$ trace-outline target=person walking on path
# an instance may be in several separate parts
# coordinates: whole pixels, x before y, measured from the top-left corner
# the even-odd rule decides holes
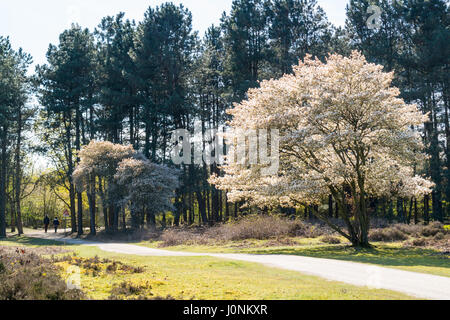
[[[44,224],[45,233],[47,233],[50,222],[50,220],[48,216],[49,215],[45,215],[44,222],[43,220]]]
[[[55,217],[54,221],[53,219],[53,224],[55,229],[55,233],[57,233],[58,225],[59,227],[60,223],[57,217]]]

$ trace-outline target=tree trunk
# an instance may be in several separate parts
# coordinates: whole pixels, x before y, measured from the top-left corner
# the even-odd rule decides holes
[[[22,178],[21,161],[21,146],[22,138],[21,140],[22,128],[22,120],[21,107],[18,108],[17,131],[17,141],[15,159],[16,170],[15,171],[16,178],[15,187],[15,209],[17,217],[16,222],[19,236],[23,234],[23,227],[21,213],[21,182]]]
[[[413,208],[414,198],[411,198],[410,201],[408,214],[407,221],[408,226],[411,222],[412,216],[412,212]]]
[[[415,225],[417,225],[419,221],[418,217],[418,213],[417,200],[418,199],[414,198],[414,221]]]
[[[105,190],[104,192],[102,179],[100,176],[98,179],[98,188],[101,201],[102,209],[103,214],[105,231],[108,232],[109,232],[108,213],[108,209],[106,203]]]
[[[150,211],[147,210],[146,216],[147,226],[149,228],[154,228],[156,225],[156,218],[154,213]]]
[[[79,152],[81,149],[81,134],[80,130],[81,120],[81,112],[79,102],[76,107],[75,126],[76,135],[75,136],[75,146],[77,153],[76,160],[76,164],[80,163]],[[83,205],[82,194],[81,192],[77,192],[77,206],[78,228],[78,236],[79,236],[83,235],[84,231],[83,230]]]
[[[83,205],[82,194],[81,192],[77,192],[77,218],[78,232],[77,230],[78,236],[79,236],[83,235],[84,231],[83,230]]]
[[[89,188],[88,193],[87,193],[89,205],[90,221],[90,235],[96,235],[96,203],[95,186],[93,188],[92,184]],[[95,184],[95,180],[94,179],[94,184]]]
[[[67,163],[68,167],[67,178],[69,182],[69,201],[71,216],[71,227],[72,233],[76,233],[77,231],[76,205],[76,200],[75,202],[76,194],[75,188],[74,186],[72,176],[74,170],[73,165],[73,158],[72,143],[71,139],[72,139],[71,131],[72,119],[70,110],[67,117],[65,112],[63,116],[63,121],[65,125],[66,133],[66,141]]]
[[[208,222],[207,214],[206,209],[205,200],[202,196],[202,194],[198,189],[196,193],[201,219],[202,222],[205,226]]]
[[[6,186],[7,152],[7,132],[8,128],[5,124],[2,129],[2,133],[1,156],[0,182],[0,238],[6,238]]]
[[[126,222],[126,212],[125,207],[123,207],[121,208],[122,216],[122,228],[125,233],[127,229]]]
[[[423,211],[424,211],[423,215],[425,224],[429,224],[429,196],[428,194],[424,196],[424,206]]]
[[[333,218],[333,196],[331,195],[329,195],[328,204],[328,214],[330,218]]]
[[[174,225],[178,227],[180,225],[180,221],[182,208],[182,200],[181,196],[176,196],[175,200],[175,204],[174,221]]]

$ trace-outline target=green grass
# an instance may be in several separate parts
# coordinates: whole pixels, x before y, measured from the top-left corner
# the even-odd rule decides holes
[[[63,247],[76,253],[79,257],[88,258],[96,256],[122,262],[136,267],[140,266],[145,268],[144,273],[136,274],[109,274],[103,273],[95,277],[82,271],[81,277],[83,290],[93,299],[107,299],[113,286],[125,281],[137,284],[145,282],[151,285],[151,295],[164,297],[170,295],[178,299],[228,299],[233,300],[258,299],[291,299],[295,300],[312,299],[317,300],[336,299],[341,300],[352,299],[365,300],[388,299],[411,299],[411,297],[397,292],[359,287],[337,282],[329,281],[317,277],[309,276],[296,272],[266,267],[258,264],[225,260],[209,257],[145,257],[104,252],[95,247],[81,246],[63,246],[59,243],[53,241],[15,237],[4,241],[0,241],[0,245],[19,246],[56,246]],[[61,264],[67,267],[68,263]]]
[[[240,241],[217,245],[209,246],[180,246],[164,248],[168,250],[207,253],[238,253],[261,254],[277,254],[294,255],[350,261],[377,265],[411,271],[450,277],[450,262],[449,255],[445,256],[432,249],[414,248],[404,248],[401,243],[375,243],[373,249],[355,249],[346,244],[338,245],[333,245],[321,244],[318,239],[299,239],[296,246],[267,246],[267,240],[254,240]],[[149,243],[142,242],[140,245],[156,248],[160,243],[158,242]]]
[[[0,246],[26,246],[30,247],[49,246],[56,246],[60,247],[65,245],[63,244],[65,243],[56,241],[43,239],[33,238],[22,236],[20,237],[16,235],[12,236],[10,236],[6,239],[0,239]]]

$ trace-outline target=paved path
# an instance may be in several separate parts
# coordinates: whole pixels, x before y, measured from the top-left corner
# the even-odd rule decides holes
[[[26,236],[62,241],[69,244],[95,246],[99,247],[102,251],[144,256],[209,256],[219,258],[259,263],[267,266],[296,271],[306,274],[317,276],[330,280],[342,282],[358,286],[367,286],[373,288],[386,289],[405,293],[418,298],[441,300],[450,300],[450,278],[426,274],[405,271],[366,264],[336,260],[287,255],[265,255],[233,254],[191,253],[169,251],[122,243],[103,243],[65,238],[61,235],[38,233],[30,233]]]

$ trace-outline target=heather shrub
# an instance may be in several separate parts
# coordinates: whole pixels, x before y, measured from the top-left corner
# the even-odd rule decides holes
[[[319,227],[309,224],[307,224],[299,220],[292,220],[278,216],[256,216],[249,216],[233,223],[223,225],[212,231],[217,234],[218,237],[224,240],[231,241],[250,239],[265,240],[285,236],[311,238],[315,238],[324,234],[325,232]]]
[[[115,261],[108,259],[100,259],[97,255],[93,258],[87,258],[73,257],[67,256],[62,258],[54,260],[57,262],[67,262],[71,265],[79,267],[83,269],[86,274],[90,274],[93,276],[97,276],[105,273],[109,274],[113,273],[134,274],[142,273],[145,271],[144,268],[125,264],[119,261]]]
[[[330,244],[337,244],[340,239],[333,237],[337,235],[327,225],[318,221],[308,222],[297,219],[290,219],[284,216],[278,215],[249,215],[233,222],[221,224],[211,227],[190,227],[172,228],[165,230],[159,238],[162,247],[182,245],[208,245],[228,242],[232,241],[255,240],[272,240],[266,244],[270,246],[283,245],[296,245],[295,241],[288,241],[287,238],[315,238],[322,237],[321,241]],[[429,225],[401,224],[388,224],[387,220],[379,219],[374,219],[371,223],[372,227],[369,234],[369,241],[384,242],[404,241],[409,239],[425,237],[441,241],[446,239],[446,237],[450,232],[440,223],[434,222]],[[333,218],[333,224],[345,227],[342,221]]]
[[[439,232],[434,236],[434,240],[441,240],[445,239],[445,234],[443,232]]]
[[[136,284],[133,283],[129,281],[125,281],[112,288],[110,299],[114,299],[114,297],[127,296],[134,296],[143,294],[146,291],[151,289],[151,287],[148,283]]]
[[[428,225],[418,225],[396,224],[389,226],[391,227],[383,228],[372,229],[369,236],[370,241],[401,241],[406,240],[410,238],[420,239],[422,237],[437,237],[436,240],[440,240],[444,239],[446,234],[448,233],[440,222],[434,222]]]
[[[369,240],[372,241],[381,241],[388,242],[399,241],[403,241],[408,239],[408,236],[400,230],[394,227],[390,227],[388,228],[371,230],[369,234]]]
[[[110,293],[109,300],[176,300],[171,296],[169,295],[166,297],[155,296],[152,292],[153,287],[151,282],[147,281],[124,281],[113,287]],[[155,284],[158,285],[158,283]]]
[[[65,281],[60,277],[61,270],[53,264],[51,260],[43,258],[28,250],[8,248],[0,248],[0,300],[78,300],[86,298],[80,290],[68,290]]]
[[[440,232],[445,232],[445,230],[443,226],[440,222],[433,222],[428,225],[423,227],[421,234],[426,237],[432,237],[439,233]]]
[[[322,242],[328,244],[340,244],[341,242],[342,241],[338,238],[330,235],[325,235],[319,240]]]
[[[293,224],[286,221],[278,217],[270,216],[250,216],[233,223],[223,225],[215,230],[221,239],[234,241],[237,240],[254,239],[263,240],[273,238],[278,236],[291,234],[297,227]]]
[[[165,230],[159,239],[162,240],[161,246],[194,245],[205,245],[220,242],[247,240],[253,239],[256,240],[262,240],[277,239],[277,240],[289,237],[316,238],[332,232],[326,227],[319,224],[315,225],[298,220],[292,220],[282,216],[262,215],[251,215],[242,218],[234,222],[223,224],[208,228],[173,228]]]
[[[392,227],[409,236],[417,237],[420,236],[423,227],[422,225],[418,225],[410,224],[411,225],[405,224],[396,224],[392,226]]]
[[[203,244],[208,244],[211,239],[209,240],[205,237],[198,233],[193,230],[187,230],[177,229],[169,229],[164,231],[160,238],[163,241],[162,246],[175,246],[182,245]]]
[[[411,243],[413,246],[422,247],[427,245],[427,240],[423,238],[416,238],[418,239],[413,239],[411,242]]]

